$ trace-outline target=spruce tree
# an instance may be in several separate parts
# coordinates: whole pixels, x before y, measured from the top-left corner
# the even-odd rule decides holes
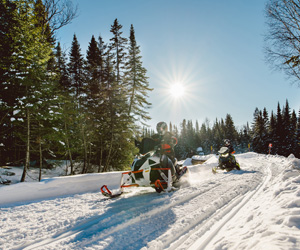
[[[234,124],[233,120],[230,114],[227,114],[225,120],[225,137],[230,140],[231,140],[232,145],[233,144],[235,144],[235,140],[237,139],[237,132],[235,127]]]
[[[87,51],[86,62],[86,70],[87,90],[86,92],[87,96],[88,102],[91,103],[99,96],[100,86],[99,87],[100,79],[100,68],[99,64],[100,60],[100,52],[98,46],[98,45],[94,36],[93,35]]]
[[[291,145],[289,154],[292,153],[295,155],[296,155],[297,143],[296,137],[297,129],[297,118],[295,110],[294,109],[291,116],[290,125],[291,128],[290,135],[291,140],[290,145]]]
[[[82,97],[83,92],[84,94],[84,82],[85,78],[84,73],[84,61],[83,57],[81,53],[81,49],[77,39],[76,35],[74,34],[70,52],[69,57],[68,71],[69,73],[71,84],[71,90],[75,95],[80,104]]]
[[[66,56],[64,52],[62,50],[59,42],[58,42],[54,52],[55,62],[55,71],[60,88],[61,89],[63,93],[70,94],[69,91],[69,90],[71,87],[71,85],[68,72],[66,60]]]
[[[15,84],[17,78],[13,69],[14,65],[16,64],[15,59],[16,59],[13,55],[17,45],[18,39],[16,39],[18,33],[17,30],[22,23],[18,22],[16,13],[17,5],[11,1],[1,1],[0,4],[0,65],[0,134],[0,143],[4,144],[3,150],[5,150],[5,154],[2,154],[2,161],[13,161],[14,157],[13,152],[20,152],[14,146],[16,138],[14,134],[13,128],[11,120],[13,119],[13,110],[18,98],[20,91],[17,84]]]
[[[269,127],[268,129],[269,139],[268,143],[271,143],[273,146],[272,151],[270,152],[274,153],[274,142],[275,143],[277,139],[276,130],[277,124],[276,117],[273,112],[273,110],[270,117]]]
[[[128,116],[134,116],[135,120],[139,121],[144,125],[145,125],[143,121],[147,122],[146,121],[150,119],[147,110],[151,104],[147,100],[148,96],[148,92],[153,90],[149,87],[148,78],[146,75],[146,69],[142,65],[141,57],[140,53],[140,49],[136,42],[134,29],[132,24],[130,30],[130,35],[128,52],[126,68],[126,84],[128,85],[129,101]]]
[[[113,37],[109,40],[111,41],[110,46],[109,44],[111,50],[114,61],[114,63],[116,74],[116,81],[118,85],[121,84],[122,79],[123,75],[124,65],[125,67],[126,52],[127,38],[122,37],[123,32],[122,31],[123,26],[119,23],[117,19],[115,19],[110,31],[111,33],[112,31]]]
[[[276,120],[275,135],[274,142],[272,150],[273,150],[275,154],[282,154],[282,144],[284,136],[283,129],[283,121],[282,114],[279,102],[278,101],[277,110]]]
[[[295,156],[298,158],[300,158],[300,110],[299,108],[298,117],[297,124],[296,139],[296,146],[295,150],[296,154]]]
[[[282,135],[281,148],[282,146],[281,154],[285,156],[287,156],[287,155],[290,150],[290,140],[289,136],[290,132],[290,111],[288,102],[286,99],[286,104],[287,105],[283,106],[282,115],[282,126],[281,131]]]

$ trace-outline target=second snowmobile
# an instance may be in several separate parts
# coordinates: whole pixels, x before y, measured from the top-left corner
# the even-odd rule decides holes
[[[240,166],[238,162],[236,160],[235,156],[228,151],[230,151],[228,147],[223,147],[218,151],[219,155],[219,162],[217,167],[213,167],[212,171],[213,173],[217,173],[218,170],[224,170],[228,172],[237,169],[235,170],[240,170]]]

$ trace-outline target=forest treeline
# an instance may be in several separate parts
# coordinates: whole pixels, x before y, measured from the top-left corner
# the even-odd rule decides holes
[[[92,165],[98,165],[97,169],[92,171],[106,171],[113,167],[117,169],[122,169],[130,164],[136,151],[133,138],[138,136],[142,126],[150,119],[147,110],[151,104],[147,101],[150,90],[146,70],[143,66],[140,48],[137,44],[133,24],[130,28],[128,37],[123,36],[123,27],[116,18],[110,29],[111,39],[105,42],[100,35],[97,39],[92,35],[85,57],[81,51],[80,45],[75,34],[68,54],[64,52],[55,38],[55,30],[63,25],[76,15],[69,5],[58,5],[64,2],[71,4],[68,0],[61,1],[45,0],[1,0],[0,5],[0,39],[1,43],[0,52],[1,56],[0,61],[0,139],[1,165],[8,162],[25,165],[21,182],[25,180],[27,170],[33,161],[39,162],[41,169],[44,159],[68,159],[70,163],[71,173],[75,172],[74,165],[76,161],[81,163],[79,172],[84,173],[89,172]],[[67,14],[69,19],[65,21]]]
[[[286,156],[293,154],[299,158],[300,156],[300,109],[297,117],[295,110],[291,110],[289,106],[288,99],[282,108],[278,102],[277,111],[273,112],[269,115],[266,109],[260,110],[256,108],[253,115],[253,120],[251,124],[248,123],[239,128],[235,126],[232,116],[229,114],[226,115],[225,119],[215,120],[212,125],[208,119],[201,124],[196,120],[194,124],[192,120],[183,120],[179,127],[171,123],[169,125],[170,130],[178,139],[178,144],[175,148],[176,158],[182,159],[196,151],[197,147],[202,147],[205,154],[216,153],[224,144],[224,139],[230,139],[237,153],[242,153],[252,151],[259,153],[268,154],[270,149],[269,146],[272,145],[270,153]],[[155,131],[144,128],[144,136],[151,136]]]

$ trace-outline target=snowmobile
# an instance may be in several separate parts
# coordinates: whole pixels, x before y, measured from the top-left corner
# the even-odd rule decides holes
[[[218,151],[219,155],[219,163],[217,167],[213,167],[212,170],[213,173],[217,173],[219,169],[220,170],[228,172],[234,170],[234,169],[239,170],[240,170],[240,166],[238,162],[236,161],[235,156],[230,153],[228,147],[223,147]]]
[[[181,178],[188,173],[188,168],[185,166],[178,166],[176,158],[174,164],[171,160],[167,155],[161,153],[161,148],[157,146],[153,139],[149,138],[144,138],[140,144],[136,142],[136,146],[139,147],[140,151],[139,155],[136,156],[131,166],[131,171],[123,172],[121,176],[120,184],[120,188],[116,193],[112,193],[108,188],[107,185],[103,185],[100,190],[104,196],[111,198],[119,196],[123,193],[124,188],[131,187],[152,187],[159,193],[163,191],[166,192],[179,188],[181,183],[180,182]]]

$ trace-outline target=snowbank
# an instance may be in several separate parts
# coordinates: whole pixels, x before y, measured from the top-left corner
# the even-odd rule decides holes
[[[17,202],[24,202],[26,201],[43,199],[60,196],[72,195],[76,194],[80,194],[88,192],[99,192],[101,186],[105,184],[106,180],[110,179],[109,180],[110,183],[115,186],[120,182],[121,172],[110,172],[108,173],[90,174],[70,176],[49,178],[44,179],[40,182],[27,182],[6,186],[2,186],[0,189],[0,205]]]

